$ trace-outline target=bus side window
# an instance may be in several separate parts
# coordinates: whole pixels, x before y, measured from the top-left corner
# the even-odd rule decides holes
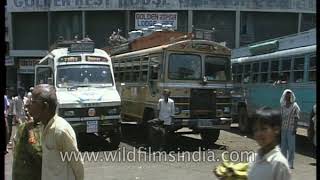
[[[38,67],[36,70],[37,81],[36,84],[51,84],[52,86],[53,82],[53,76],[52,69],[49,67]]]
[[[244,76],[243,83],[249,83],[251,80],[250,81],[251,77],[250,78],[251,74],[251,64],[245,64],[244,67]]]
[[[308,80],[311,81],[316,81],[316,56],[311,56],[309,62],[309,70],[308,68],[309,72],[309,76]]]
[[[143,82],[147,82],[148,70],[148,63],[149,57],[147,56],[145,57],[143,57],[141,61],[141,72],[140,70],[141,76],[141,81]]]
[[[299,82],[303,82],[304,67],[304,63],[305,61],[304,57],[297,57],[299,58],[294,58],[294,82],[299,83]]]
[[[268,80],[268,73],[269,63],[267,60],[266,62],[262,62],[261,67],[261,72],[260,76],[261,76],[260,82],[262,83],[266,83]]]
[[[291,59],[287,58],[285,60],[284,58],[281,62],[281,67],[280,71],[281,69],[280,75],[281,73],[281,82],[284,83],[288,83],[290,81],[291,69]]]
[[[150,60],[150,67],[149,78],[152,80],[157,80],[159,75],[160,66],[159,65],[159,58],[157,57],[151,57]]]
[[[276,83],[281,80],[281,78],[280,80],[281,76],[279,72],[279,60],[275,60],[271,61],[271,75],[270,79],[271,78],[270,82],[272,83]]]
[[[139,74],[140,70],[140,58],[135,58],[132,62],[132,66],[133,70],[132,73],[132,81],[135,82],[140,81],[140,72]]]
[[[252,83],[258,83],[258,79],[259,73],[258,75],[259,71],[259,65],[261,65],[257,62],[255,63],[253,63],[252,68],[253,75],[252,76]]]

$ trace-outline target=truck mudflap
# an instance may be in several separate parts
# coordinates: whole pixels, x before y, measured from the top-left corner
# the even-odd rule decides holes
[[[215,119],[174,119],[173,122],[173,126],[177,128],[187,127],[193,129],[230,129],[232,118],[217,118]]]

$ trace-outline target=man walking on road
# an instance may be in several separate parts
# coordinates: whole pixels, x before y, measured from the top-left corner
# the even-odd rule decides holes
[[[44,127],[42,139],[42,149],[43,153],[42,164],[42,179],[45,180],[84,180],[84,173],[83,160],[80,158],[76,160],[74,156],[70,160],[63,161],[61,156],[67,153],[72,153],[76,156],[80,153],[78,150],[76,136],[74,131],[70,124],[64,119],[60,117],[56,114],[57,101],[56,92],[53,86],[45,84],[40,84],[34,88],[31,98],[30,114],[32,115],[34,119],[40,119]]]
[[[162,141],[162,147],[161,149],[164,148],[163,146],[166,146],[168,133],[169,133],[172,122],[175,112],[175,108],[174,101],[170,98],[170,92],[168,89],[164,89],[163,94],[163,98],[160,98],[159,101],[158,106],[159,116],[159,120],[162,121],[163,121],[163,126],[165,130]]]
[[[16,135],[13,137],[14,142],[13,155],[12,178],[14,180],[25,180],[26,178],[34,180],[41,180],[42,155],[41,138],[41,127],[39,118],[34,120],[28,115],[27,117],[27,121],[18,126],[17,127]],[[37,103],[39,102],[34,102]]]
[[[281,116],[282,120],[281,135],[281,150],[283,154],[288,160],[290,168],[293,169],[294,156],[295,152],[295,144],[297,125],[297,121],[299,120],[300,116],[300,109],[298,105],[295,101],[295,98],[296,100],[294,93],[289,89],[284,90],[284,91],[280,100],[281,108]]]

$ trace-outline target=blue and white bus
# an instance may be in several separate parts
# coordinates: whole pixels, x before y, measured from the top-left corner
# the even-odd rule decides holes
[[[313,106],[316,102],[316,33],[315,29],[292,35],[253,44],[232,50],[232,72],[234,84],[233,99],[234,119],[238,119],[239,123],[239,127],[242,132],[248,131],[252,123],[250,120],[256,109],[264,106],[268,106],[275,109],[280,109],[280,98],[284,89],[290,89],[295,93],[297,102],[301,109],[301,118],[297,126],[306,128],[309,124],[310,115]]]

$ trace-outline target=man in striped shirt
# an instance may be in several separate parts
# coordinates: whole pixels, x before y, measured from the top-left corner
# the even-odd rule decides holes
[[[295,97],[294,92],[289,89],[284,90],[284,91],[280,100],[281,108],[282,125],[281,128],[281,150],[283,154],[288,160],[290,168],[293,169],[293,165],[295,150],[295,140],[296,136],[297,122],[300,118],[300,109],[298,105],[295,101]]]

